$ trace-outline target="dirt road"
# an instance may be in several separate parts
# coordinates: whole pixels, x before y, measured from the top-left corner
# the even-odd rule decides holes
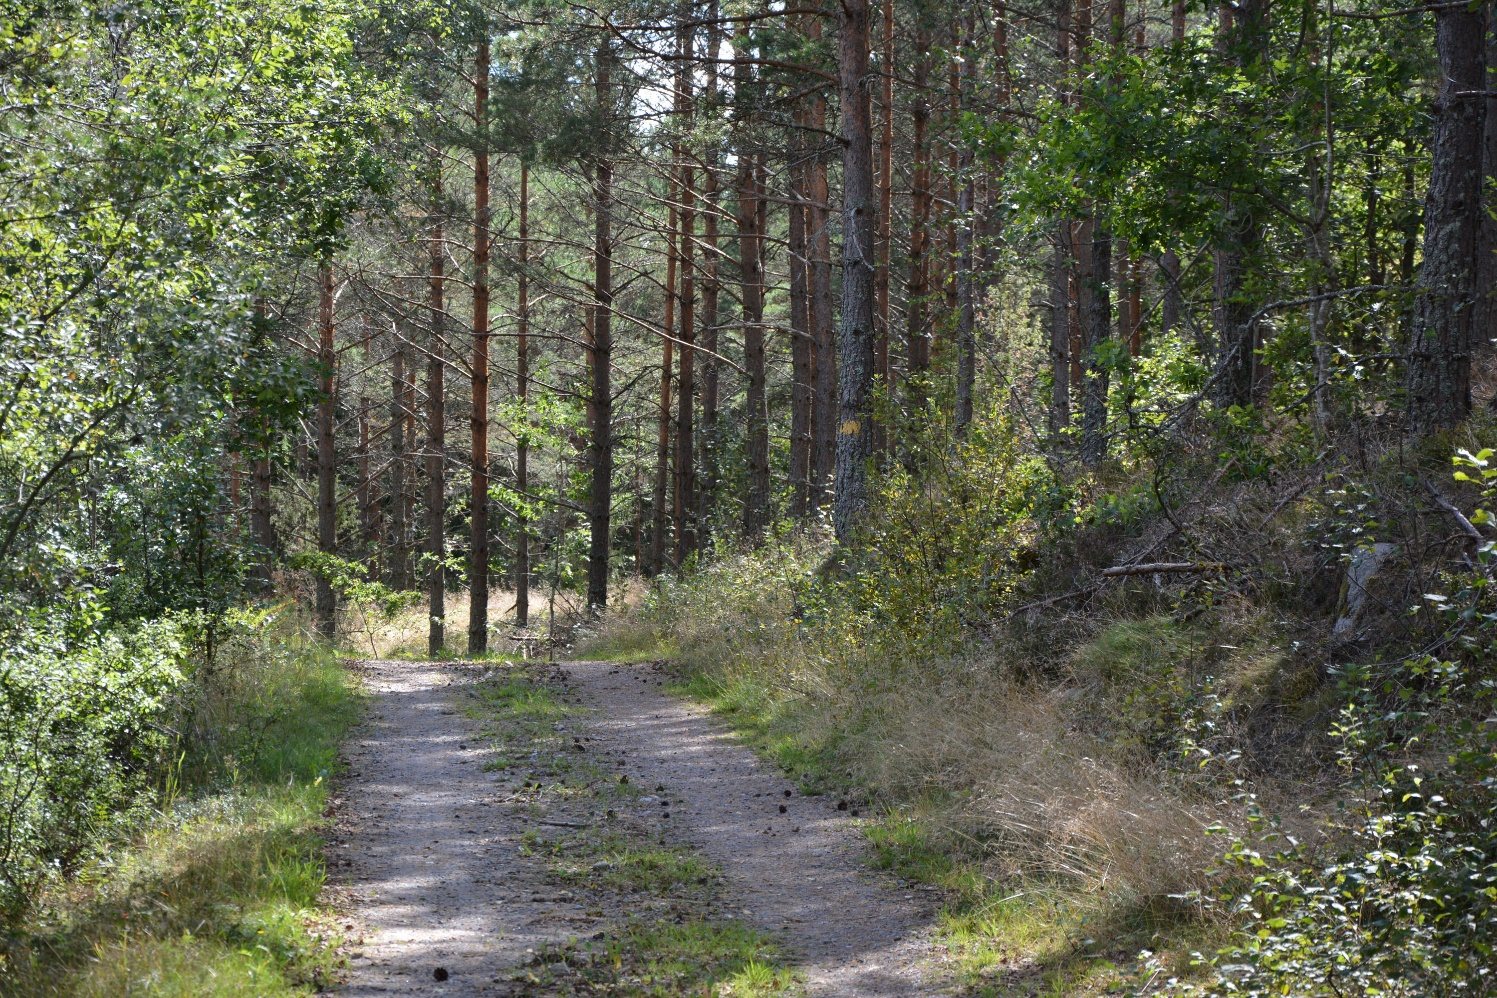
[[[350,955],[350,978],[343,994],[361,998],[396,995],[506,995],[569,992],[566,963],[552,964],[544,980],[516,973],[553,948],[606,937],[661,902],[563,890],[536,847],[550,837],[604,824],[693,849],[722,872],[714,910],[773,935],[811,995],[864,998],[937,994],[921,980],[933,899],[866,870],[854,818],[828,798],[807,796],[727,736],[701,709],[664,695],[653,669],[592,662],[562,663],[548,682],[582,709],[566,729],[578,754],[585,751],[593,784],[601,773],[640,790],[601,813],[595,800],[573,792],[541,802],[528,771],[485,771],[495,752],[465,699],[492,670],[468,664],[373,662],[362,665],[373,703],[366,722],[346,751],[351,770],[334,804],[337,820],[328,851],[330,886],[363,941]],[[547,763],[542,748],[530,749],[530,767]]]

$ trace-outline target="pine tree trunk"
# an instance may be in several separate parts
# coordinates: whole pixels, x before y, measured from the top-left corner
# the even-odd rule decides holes
[[[516,354],[516,394],[522,413],[521,432],[517,442],[516,483],[523,502],[529,491],[528,448],[529,316],[528,273],[529,228],[528,163],[522,160],[520,166],[520,180],[517,261],[517,331]],[[515,621],[518,628],[528,627],[530,566],[529,535],[529,522],[523,511],[517,519],[515,566]]]
[[[665,569],[666,536],[668,523],[667,490],[670,477],[671,390],[674,371],[674,348],[677,262],[676,231],[678,216],[675,204],[675,191],[671,189],[666,253],[667,259],[663,298],[663,328],[667,334],[662,343],[659,406],[657,414],[657,446],[652,511],[652,530],[649,551],[648,574],[657,574]]]
[[[973,418],[973,397],[975,377],[975,306],[976,302],[974,237],[976,225],[972,149],[963,141],[958,154],[958,171],[952,180],[958,191],[955,223],[957,227],[956,265],[957,317],[956,340],[957,351],[956,396],[954,427],[958,436],[964,436]],[[970,94],[973,86],[972,69],[977,54],[972,40],[975,24],[970,12],[964,19],[961,42],[961,95]]]
[[[1063,219],[1056,227],[1050,271],[1050,354],[1052,378],[1052,401],[1050,413],[1050,427],[1052,434],[1057,434],[1069,427],[1071,419],[1070,400],[1070,369],[1069,346],[1071,337],[1070,318],[1070,284],[1072,271],[1071,222]]]
[[[478,136],[475,154],[474,201],[473,354],[472,367],[470,535],[470,616],[468,630],[468,653],[483,654],[488,648],[488,581],[489,559],[488,522],[489,289],[488,284],[489,243],[489,161],[486,136],[489,59],[489,44],[486,36],[479,42],[475,70],[475,128]]]
[[[717,485],[719,378],[719,276],[718,229],[720,206],[717,148],[713,146],[706,151],[703,196],[703,239],[704,247],[701,324],[702,357],[700,466],[701,472],[699,493],[694,499],[699,546],[705,548],[709,543]],[[703,70],[705,78],[703,99],[708,110],[715,111],[718,100],[718,56],[722,39],[717,0],[709,2],[707,35],[708,57]]]
[[[695,218],[694,193],[695,176],[688,157],[683,157],[681,169],[681,263],[679,315],[681,344],[677,400],[674,515],[675,562],[678,567],[696,546],[693,501],[696,490],[694,429],[695,325]],[[690,109],[690,72],[683,71],[680,84],[686,104]],[[686,33],[683,43],[683,67],[687,66],[691,50],[691,35]]]
[[[869,0],[842,0],[840,7],[839,69],[843,152],[843,304],[839,340],[839,398],[833,523],[838,542],[849,543],[868,502],[866,475],[871,449],[870,408],[874,361],[874,281],[876,270],[874,227],[876,208],[873,173],[868,78],[869,42]]]
[[[445,433],[445,249],[442,222],[442,183],[440,150],[432,150],[432,232],[429,250],[429,296],[431,339],[426,388],[428,399],[428,429],[426,461],[427,491],[427,542],[431,565],[428,577],[429,603],[428,653],[433,657],[439,656],[445,648]]]
[[[588,605],[597,614],[607,608],[613,461],[611,376],[612,260],[612,162],[605,157],[595,160],[594,298],[595,304],[591,354],[592,372],[589,454],[592,475],[589,516],[590,532],[588,583]],[[595,99],[608,128],[612,125],[611,65],[614,55],[606,43],[596,51]]]
[[[391,391],[389,437],[391,458],[390,467],[390,498],[392,535],[388,547],[388,578],[393,589],[403,590],[409,587],[407,573],[408,528],[405,499],[406,491],[406,348],[400,330],[392,329],[395,347],[391,370]]]
[[[931,210],[929,127],[930,107],[928,98],[931,33],[923,13],[915,34],[915,58],[913,71],[912,118],[912,177],[907,319],[906,341],[907,369],[906,404],[912,415],[916,415],[925,408],[926,391],[925,376],[930,368],[929,293],[929,233]]]
[[[1099,467],[1106,455],[1106,423],[1109,374],[1101,359],[1102,344],[1109,339],[1112,326],[1110,277],[1111,273],[1111,237],[1099,223],[1093,220],[1091,236],[1087,320],[1084,324],[1082,402],[1082,432],[1081,455],[1084,466]]]
[[[1443,87],[1436,104],[1436,119],[1431,147],[1432,167],[1425,212],[1425,237],[1414,311],[1408,374],[1408,427],[1413,434],[1421,434],[1454,425],[1468,417],[1471,406],[1470,362],[1482,195],[1482,151],[1487,100],[1469,95],[1486,89],[1484,14],[1461,8],[1436,11],[1436,37]]]
[[[877,223],[878,241],[877,251],[878,267],[875,277],[875,322],[877,334],[875,349],[875,376],[892,395],[894,387],[889,355],[891,334],[890,313],[890,292],[892,237],[893,122],[894,28],[894,2],[887,0],[883,4],[880,71],[882,116],[879,156],[878,211]],[[880,452],[889,446],[889,427],[875,423],[871,428],[874,435],[873,446]]]
[[[813,350],[808,326],[809,292],[807,257],[805,191],[805,168],[798,162],[791,167],[791,203],[788,210],[788,251],[792,373],[790,454],[791,516],[797,522],[803,522],[808,515],[811,467],[811,426],[813,403]],[[797,126],[804,127],[804,113],[798,109],[794,118]],[[797,142],[794,152],[796,161],[803,155],[803,143]]]
[[[832,479],[835,473],[837,441],[838,371],[832,290],[830,196],[826,160],[818,154],[809,164],[810,184],[808,192],[807,237],[809,256],[809,294],[808,329],[814,349],[815,384],[812,419],[811,492],[813,504],[819,509],[830,503]],[[826,98],[818,91],[810,100],[809,125],[814,134],[826,130]],[[812,16],[809,31],[812,41],[820,41],[823,32],[820,16]]]
[[[330,261],[324,260],[319,267],[319,362],[322,369],[321,383],[322,399],[318,408],[318,544],[322,554],[337,555],[335,422],[336,410],[336,371],[333,274]],[[318,574],[316,589],[316,612],[318,628],[324,638],[332,642],[337,636],[335,595],[325,572]]]

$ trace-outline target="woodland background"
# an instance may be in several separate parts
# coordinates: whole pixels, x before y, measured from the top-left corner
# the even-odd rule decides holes
[[[115,938],[115,914],[83,917],[62,902],[183,798],[220,829],[257,814],[296,869],[317,865],[308,826],[354,704],[330,649],[412,656],[590,653],[663,658],[810,787],[854,787],[887,816],[871,835],[879,861],[955,889],[973,989],[991,988],[999,935],[1019,932],[1065,994],[1107,987],[1095,957],[1133,985],[1259,994],[1490,994],[1497,875],[1492,728],[1492,457],[1497,261],[1497,24],[1491,4],[1297,0],[940,3],[411,3],[196,0],[90,5],[6,0],[0,17],[0,573],[0,899],[13,932],[5,967],[17,992]],[[254,972],[318,983],[320,943],[291,921]],[[241,921],[201,943],[231,973]],[[293,808],[247,790],[310,783]],[[37,927],[67,909],[73,926],[56,939]]]

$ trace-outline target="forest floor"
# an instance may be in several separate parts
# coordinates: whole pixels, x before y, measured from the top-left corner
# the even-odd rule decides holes
[[[937,994],[932,930],[942,895],[867,870],[856,812],[833,798],[806,795],[732,738],[699,707],[666,695],[663,677],[650,666],[599,662],[520,665],[379,661],[360,664],[371,703],[365,722],[345,748],[348,771],[330,804],[335,823],[328,841],[328,893],[353,941],[344,993],[354,998],[394,995],[750,995],[788,992],[851,998]]]

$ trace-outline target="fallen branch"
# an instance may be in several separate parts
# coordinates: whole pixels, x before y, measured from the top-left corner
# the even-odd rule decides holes
[[[1176,563],[1150,563],[1110,567],[1102,570],[1101,574],[1105,579],[1138,575],[1191,573],[1225,571],[1227,567],[1224,563],[1214,562],[1207,563],[1185,562]]]
[[[1443,497],[1427,479],[1421,478],[1422,482],[1432,495],[1437,505],[1452,516],[1465,534],[1478,542],[1486,540],[1480,532],[1460,510]]]

